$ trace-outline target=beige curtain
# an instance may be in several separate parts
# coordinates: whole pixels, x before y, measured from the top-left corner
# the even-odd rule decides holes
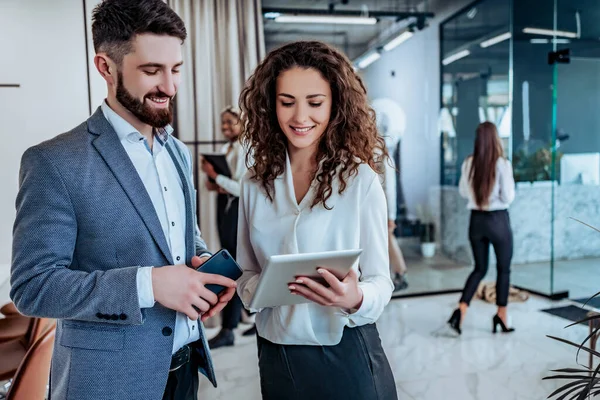
[[[220,111],[228,105],[237,105],[239,95],[245,82],[264,55],[264,42],[261,5],[261,0],[166,0],[170,7],[184,20],[189,35],[184,45],[184,60],[182,82],[177,97],[177,134],[180,139],[187,143],[197,161],[200,155],[194,153],[192,142],[210,142],[224,139],[220,132]],[[198,185],[200,228],[209,248],[214,251],[219,248],[219,244],[216,226],[216,199],[214,194],[207,191],[204,185],[206,178],[198,168],[195,173],[199,174]],[[197,153],[218,151],[221,145],[204,144],[197,146]]]

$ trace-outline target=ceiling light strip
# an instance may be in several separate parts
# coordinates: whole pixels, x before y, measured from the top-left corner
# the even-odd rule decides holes
[[[339,24],[362,25],[373,25],[377,23],[377,18],[367,17],[330,16],[302,15],[281,15],[274,18],[274,21],[280,23],[308,23],[331,24]]]

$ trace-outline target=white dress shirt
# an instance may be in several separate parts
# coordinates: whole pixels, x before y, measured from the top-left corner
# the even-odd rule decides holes
[[[169,137],[173,130],[170,126],[158,131],[154,138],[152,151],[146,138],[130,124],[110,108],[105,100],[101,106],[105,117],[114,129],[145,187],[151,200],[158,217],[173,259],[176,264],[185,264],[185,243],[186,215],[184,194],[181,180],[174,163],[168,152],[164,146],[167,140],[174,140]],[[177,312],[173,343],[173,354],[184,345],[199,339],[198,321],[189,319],[185,314]],[[140,308],[152,308],[155,303],[152,284],[152,266],[148,267],[139,267],[137,275],[137,285]]]
[[[216,183],[230,194],[236,197],[240,197],[240,188],[241,182],[247,171],[246,162],[246,153],[241,143],[238,140],[228,143],[222,147],[221,152],[226,155],[226,160],[232,176],[230,178],[223,175],[218,175],[215,180]]]
[[[515,197],[515,185],[511,163],[506,159],[502,157],[498,158],[496,165],[496,176],[494,185],[490,195],[488,204],[485,208],[481,209],[477,206],[472,186],[469,177],[471,169],[472,157],[468,157],[462,164],[461,175],[459,186],[459,191],[460,195],[468,200],[467,208],[473,210],[491,211],[508,209]]]
[[[296,202],[289,158],[287,158],[285,172],[274,181],[275,194],[273,202],[269,201],[259,183],[250,179],[250,172],[243,178],[239,214],[237,260],[245,271],[238,281],[238,293],[247,308],[255,291],[262,269],[271,255],[330,251],[334,250],[363,249],[358,265],[352,267],[359,271],[360,279],[359,285],[363,292],[363,301],[359,309],[350,314],[339,308],[325,307],[314,303],[268,308],[257,310],[256,327],[260,336],[274,343],[301,345],[335,345],[340,342],[345,326],[354,327],[376,322],[391,297],[393,287],[389,272],[386,202],[378,174],[365,164],[358,167],[358,173],[347,181],[348,185],[341,196],[338,191],[338,182],[334,181],[332,195],[327,201],[328,211],[322,204],[310,209],[316,190],[315,181],[300,203]]]

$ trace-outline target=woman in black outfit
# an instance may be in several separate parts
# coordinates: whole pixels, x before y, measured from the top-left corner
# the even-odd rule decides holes
[[[496,302],[498,308],[497,313],[493,318],[493,333],[499,325],[504,333],[515,331],[507,325],[507,307],[509,289],[510,267],[513,250],[513,239],[508,212],[508,208],[515,196],[515,186],[511,163],[503,157],[502,145],[495,125],[490,122],[484,122],[477,127],[473,154],[463,162],[459,189],[461,196],[468,199],[468,207],[471,211],[469,230],[469,238],[475,263],[475,267],[466,282],[458,308],[454,311],[448,322],[452,329],[461,335],[461,324],[471,300],[488,269],[490,244],[493,246],[497,261]]]
[[[225,249],[236,259],[238,212],[240,189],[240,181],[247,172],[246,161],[246,153],[238,138],[241,131],[239,109],[229,105],[221,113],[221,132],[228,141],[220,151],[225,155],[231,176],[219,175],[211,164],[203,160],[202,169],[209,179],[205,182],[207,189],[218,193],[217,200],[217,225],[221,247]],[[209,345],[212,350],[224,346],[230,346],[234,345],[235,338],[233,330],[237,327],[240,320],[243,306],[239,298],[236,294],[222,311],[222,326],[220,331],[216,336],[209,340]]]

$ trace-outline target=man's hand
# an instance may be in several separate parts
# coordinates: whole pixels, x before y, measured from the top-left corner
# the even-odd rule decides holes
[[[201,321],[204,322],[208,319],[216,315],[226,306],[228,302],[232,299],[236,292],[236,287],[232,288],[227,288],[221,292],[218,296],[218,303],[211,308],[206,312],[202,314]]]
[[[229,287],[224,290],[218,295],[218,302],[212,307],[207,311],[202,314],[201,321],[203,322],[219,313],[227,304],[232,298],[235,294],[236,290],[236,287],[230,288]],[[205,262],[210,258],[208,257],[202,257],[194,256],[191,260],[192,266],[197,269]]]
[[[193,268],[197,269],[203,264],[211,257],[207,255],[206,255],[202,257],[197,256],[193,256],[191,260],[191,264]]]
[[[193,320],[198,319],[200,314],[209,313],[214,310],[214,314],[222,309],[235,293],[236,282],[221,275],[198,272],[184,265],[171,265],[152,269],[152,286],[155,300],[166,307],[183,313]],[[223,286],[227,288],[218,296],[206,288],[209,283]],[[200,258],[195,256],[192,260],[192,266],[199,267],[209,257]]]

